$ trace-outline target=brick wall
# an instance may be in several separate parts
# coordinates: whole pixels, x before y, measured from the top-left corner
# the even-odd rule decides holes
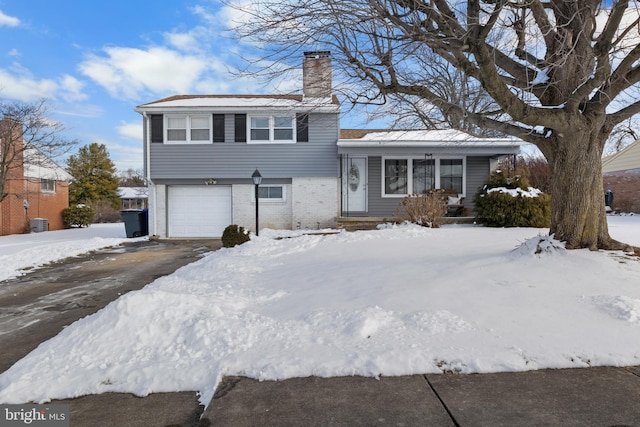
[[[41,191],[40,179],[13,179],[9,181],[8,189],[10,194],[0,205],[0,235],[18,234],[30,232],[30,219],[39,218],[47,218],[50,231],[63,229],[64,225],[62,221],[62,211],[68,207],[68,183],[64,181],[56,181],[55,192],[46,192]],[[24,200],[28,200],[28,209],[24,209]]]
[[[292,196],[291,185],[284,185],[286,192],[286,201],[271,201],[261,200],[259,206],[259,225],[260,229],[266,228],[275,229],[292,229],[292,208],[291,200]],[[242,226],[248,230],[255,231],[255,201],[252,200],[252,195],[255,191],[255,185],[232,185],[232,219],[235,224]]]
[[[293,178],[292,189],[293,229],[297,228],[299,222],[300,228],[307,229],[325,228],[335,227],[338,212],[339,182],[339,178]]]
[[[6,177],[4,192],[9,194],[1,203],[0,208],[1,214],[0,231],[0,235],[24,233],[28,228],[26,227],[27,221],[23,205],[23,195],[25,191],[24,172],[23,166],[21,126],[16,122],[10,119],[0,120],[0,146],[2,154],[6,158],[13,158],[6,166]]]
[[[23,203],[24,185],[24,180],[20,179],[12,179],[7,182],[5,189],[9,194],[2,202],[0,206],[2,213],[2,222],[0,232],[1,235],[20,234],[28,231],[28,222]]]
[[[29,206],[27,213],[29,219],[38,218],[44,218],[48,220],[49,231],[64,229],[64,225],[62,221],[62,211],[69,206],[68,189],[68,183],[63,181],[56,181],[54,192],[41,190],[41,184],[39,179],[27,179],[27,190],[26,197],[29,202]]]

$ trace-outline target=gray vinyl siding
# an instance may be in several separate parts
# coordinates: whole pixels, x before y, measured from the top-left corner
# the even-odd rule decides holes
[[[235,143],[235,114],[225,114],[225,143]]]
[[[465,207],[474,208],[473,200],[478,190],[484,183],[490,172],[490,157],[486,157],[467,157],[467,170],[466,179],[467,183],[466,190]]]
[[[382,157],[368,157],[368,211],[364,216],[379,217],[388,217],[394,215],[402,198],[396,198],[382,197],[382,175]],[[475,156],[473,157],[466,157],[466,190],[465,207],[473,208],[473,199],[478,189],[482,186],[490,171],[490,157],[486,156]]]
[[[309,142],[290,144],[251,144],[234,142],[234,114],[227,114],[225,118],[225,143],[201,144],[150,144],[151,179],[248,178],[257,167],[264,178],[300,177],[339,177],[339,165],[337,151],[338,127],[338,114],[309,114]]]
[[[367,215],[375,217],[388,217],[394,215],[402,198],[381,198],[382,190],[382,157],[369,157],[368,164],[368,205],[369,211]]]

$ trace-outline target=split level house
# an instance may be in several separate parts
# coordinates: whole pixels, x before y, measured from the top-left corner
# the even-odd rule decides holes
[[[144,138],[144,168],[149,187],[149,234],[162,238],[219,237],[228,224],[237,224],[251,230],[255,229],[256,201],[252,175],[256,169],[263,178],[259,188],[259,228],[298,229],[334,227],[340,217],[393,217],[402,199],[409,194],[425,192],[430,189],[443,188],[452,196],[452,202],[472,211],[472,197],[502,156],[518,154],[521,142],[512,139],[478,138],[456,131],[394,131],[348,130],[340,128],[340,103],[332,91],[330,52],[305,52],[303,60],[303,93],[299,95],[178,95],[144,104],[134,108],[143,116]]]
[[[62,212],[69,204],[68,188],[72,177],[62,168],[39,151],[33,148],[23,149],[21,134],[16,128],[16,124],[8,119],[0,120],[0,154],[12,159],[7,161],[4,188],[7,195],[0,203],[0,235],[19,234],[34,231],[43,231],[63,229]],[[5,132],[13,132],[12,136]],[[4,142],[1,135],[5,135]],[[10,142],[11,146],[5,145]]]

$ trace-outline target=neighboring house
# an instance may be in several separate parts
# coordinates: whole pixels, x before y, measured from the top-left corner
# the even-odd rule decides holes
[[[219,237],[226,226],[233,223],[255,231],[255,196],[251,176],[257,168],[263,178],[259,191],[259,227],[288,229],[333,227],[341,215],[392,216],[404,195],[434,187],[451,187],[459,196],[466,196],[465,206],[471,207],[471,198],[495,165],[498,156],[519,153],[519,144],[513,140],[472,138],[459,132],[397,132],[343,131],[339,129],[340,104],[332,93],[330,52],[305,52],[303,62],[303,95],[179,95],[140,105],[135,110],[143,115],[145,176],[149,184],[149,234],[164,238]]]
[[[634,142],[618,153],[605,157],[602,161],[602,170],[604,174],[619,172],[623,172],[640,173],[640,140]]]
[[[18,234],[33,231],[58,230],[64,228],[62,220],[62,210],[68,207],[68,189],[69,183],[72,178],[66,171],[35,149],[28,149],[23,152],[22,158],[16,162],[16,166],[6,184],[9,195],[0,204],[0,235]]]
[[[450,201],[463,204],[468,216],[473,208],[473,198],[488,176],[497,166],[498,160],[506,155],[518,154],[522,141],[511,138],[479,138],[457,130],[418,130],[392,131],[342,130],[338,146],[343,171],[342,200],[342,216],[391,217],[395,214],[399,204],[408,194],[421,194],[430,189],[444,189],[453,196]]]
[[[146,209],[148,206],[148,187],[119,187],[118,192],[121,202],[120,210],[135,209]]]
[[[623,150],[610,156],[606,157],[602,160],[603,182],[605,193],[610,190],[613,194],[613,201],[605,200],[615,212],[631,212],[640,213],[640,140],[638,140],[628,146]]]

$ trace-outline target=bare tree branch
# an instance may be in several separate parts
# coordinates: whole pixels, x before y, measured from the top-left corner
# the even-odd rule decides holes
[[[24,165],[47,167],[50,163],[51,159],[66,153],[76,145],[76,141],[69,141],[60,137],[64,129],[63,125],[50,119],[48,115],[49,109],[45,99],[32,104],[16,102],[9,102],[0,100],[0,202],[9,195],[7,185],[9,180],[21,178]]]

